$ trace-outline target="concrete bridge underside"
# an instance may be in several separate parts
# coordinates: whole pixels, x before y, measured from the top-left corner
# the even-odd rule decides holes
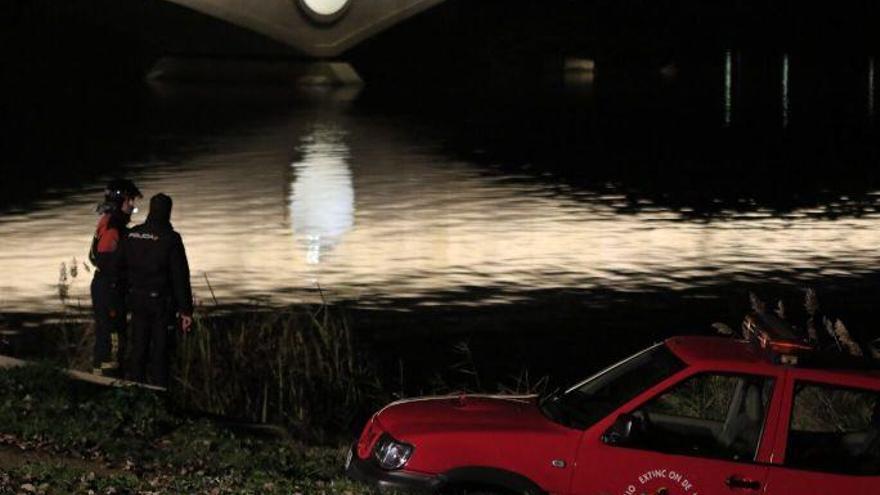
[[[441,3],[446,0],[218,0],[162,0],[240,27],[275,41],[309,57],[321,58],[337,56],[364,40],[410,17]]]

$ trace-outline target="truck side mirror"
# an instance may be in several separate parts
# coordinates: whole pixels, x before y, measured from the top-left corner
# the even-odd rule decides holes
[[[601,438],[602,442],[609,445],[618,445],[627,443],[632,435],[636,419],[632,414],[624,413],[617,417],[614,423],[609,429],[605,431]]]

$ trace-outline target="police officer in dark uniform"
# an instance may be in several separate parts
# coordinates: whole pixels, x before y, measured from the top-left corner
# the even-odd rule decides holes
[[[135,200],[142,197],[141,193],[131,180],[116,179],[109,182],[105,191],[104,202],[98,206],[97,211],[100,215],[89,253],[89,259],[96,268],[91,285],[92,304],[95,321],[95,342],[93,360],[95,374],[112,374],[113,369],[124,364],[126,325],[126,308],[125,299],[126,289],[125,274],[121,266],[121,244],[128,232],[127,226],[135,209]],[[113,362],[113,337],[117,338],[117,362]]]
[[[132,380],[145,382],[147,363],[151,368],[150,383],[164,387],[168,386],[169,346],[177,327],[177,319],[179,315],[182,331],[188,332],[192,323],[193,302],[190,281],[190,274],[184,246],[181,237],[173,228],[170,222],[172,199],[161,192],[150,199],[150,209],[146,222],[131,229],[127,236],[124,251],[124,260],[130,287],[129,294],[132,317],[132,344],[128,373]]]

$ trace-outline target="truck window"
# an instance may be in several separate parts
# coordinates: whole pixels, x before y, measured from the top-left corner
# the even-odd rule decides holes
[[[562,393],[549,396],[542,401],[542,409],[549,418],[572,427],[582,429],[589,427],[644,391],[683,369],[685,365],[663,344],[658,344],[612,366]]]
[[[795,393],[786,450],[786,466],[817,471],[851,474],[880,475],[880,401],[877,392],[805,382],[796,382]]]
[[[764,424],[774,380],[770,378],[747,375],[712,374],[708,373],[691,377],[653,399],[632,414],[639,421],[638,430],[627,446],[667,453],[742,461],[754,461]]]

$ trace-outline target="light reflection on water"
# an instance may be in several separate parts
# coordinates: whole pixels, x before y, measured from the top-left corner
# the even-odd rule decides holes
[[[298,243],[307,250],[306,259],[309,264],[319,264],[323,254],[331,250],[342,241],[343,236],[352,228],[354,215],[354,193],[350,169],[348,163],[348,151],[341,134],[326,129],[316,129],[302,144],[302,159],[291,164],[295,178],[291,187],[290,204],[290,215],[293,231]]]
[[[875,113],[875,61],[874,57],[869,57],[867,93],[867,110],[869,118],[873,118]]]
[[[788,54],[784,54],[782,62],[782,75],[781,92],[782,122],[783,127],[788,127],[790,116],[790,103],[789,74],[790,70],[789,65],[789,58]]]
[[[733,81],[733,55],[732,50],[726,50],[725,53],[724,67],[723,100],[723,111],[724,115],[723,120],[725,126],[731,125],[733,102],[732,91]]]
[[[413,298],[427,305],[440,303],[433,296],[443,294],[443,302],[467,305],[518,301],[528,291],[543,289],[677,290],[739,282],[803,282],[827,276],[861,276],[880,263],[880,222],[875,208],[841,219],[827,214],[830,209],[847,207],[852,202],[845,195],[825,206],[796,208],[783,214],[758,206],[724,213],[711,221],[687,216],[688,210],[640,199],[636,210],[625,193],[609,185],[604,192],[577,189],[551,179],[493,169],[443,151],[440,143],[416,139],[407,125],[352,111],[345,103],[334,102],[318,109],[292,109],[288,119],[190,141],[173,164],[160,161],[133,164],[133,174],[146,197],[164,191],[176,200],[172,221],[186,240],[195,290],[203,297],[208,294],[207,281],[223,303],[244,302],[253,297],[266,297],[275,302],[297,302],[309,297],[317,284],[333,297],[358,300],[365,306],[384,300]],[[55,297],[60,263],[85,260],[95,219],[93,210],[103,184],[97,181],[59,201],[45,202],[28,211],[0,215],[0,307],[7,311],[49,311],[59,306]],[[727,51],[719,87],[725,126],[732,123],[735,71],[733,52]],[[789,59],[782,58],[782,126],[789,123]],[[87,302],[88,274],[81,271],[72,288],[72,298]],[[873,112],[873,63],[869,73],[869,112]],[[476,297],[471,288],[491,289]],[[140,212],[133,221],[142,221],[147,211]]]

